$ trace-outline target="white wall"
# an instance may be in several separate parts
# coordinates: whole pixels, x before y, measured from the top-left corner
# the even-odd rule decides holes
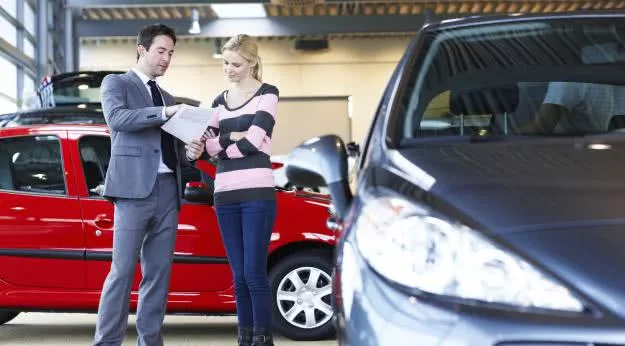
[[[263,71],[264,81],[277,85],[282,96],[352,96],[352,131],[354,140],[361,141],[368,131],[372,117],[382,92],[394,68],[404,51],[409,39],[405,38],[359,38],[357,39],[338,39],[330,41],[330,50],[318,53],[302,53],[294,50],[292,40],[264,40],[259,42],[260,53],[263,61]],[[212,58],[212,42],[200,42],[180,41],[177,45],[173,62],[167,74],[159,81],[167,90],[176,95],[193,98],[210,103],[217,94],[227,86],[221,70],[221,61]],[[135,64],[135,48],[133,43],[112,43],[107,41],[102,43],[83,43],[80,48],[80,70],[95,70],[100,69],[127,70]]]

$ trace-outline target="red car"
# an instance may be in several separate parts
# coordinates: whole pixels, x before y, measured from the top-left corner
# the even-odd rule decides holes
[[[0,324],[6,323],[23,311],[96,312],[102,285],[110,266],[113,231],[113,205],[99,195],[111,153],[107,126],[55,124],[0,129]],[[271,240],[268,268],[274,300],[275,331],[295,340],[314,340],[333,336],[331,289],[332,258],[336,238],[334,233],[326,228],[329,201],[326,196],[298,191],[279,191],[277,220]],[[197,169],[189,168],[183,175],[186,181],[185,200],[180,215],[168,305],[168,313],[231,314],[235,312],[232,279],[211,201],[211,189],[215,168],[209,161],[200,161]],[[140,269],[138,265],[130,309],[136,309]]]

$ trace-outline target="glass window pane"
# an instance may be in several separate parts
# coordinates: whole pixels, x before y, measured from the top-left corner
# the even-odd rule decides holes
[[[3,139],[0,143],[0,159],[3,179],[1,179],[3,184],[0,188],[7,190],[41,193],[60,194],[65,194],[65,183],[63,171],[60,142],[56,136],[36,136],[31,137]]]
[[[31,41],[27,38],[24,38],[24,54],[34,59],[35,57],[35,48]]]
[[[23,99],[22,108],[30,109],[35,108],[37,104],[35,80],[27,75],[24,75],[23,81]]]
[[[17,44],[17,32],[16,27],[4,18],[0,16],[0,37],[8,42],[14,46],[18,45]]]
[[[33,35],[35,35],[35,16],[34,11],[31,6],[30,4],[26,3],[24,5],[24,21],[23,23],[27,30],[27,31]]]
[[[110,158],[110,140],[108,136],[86,136],[79,139],[79,144],[84,174],[90,196],[100,196],[104,185],[104,179]]]
[[[0,70],[2,73],[2,78],[3,82],[0,85],[0,92],[11,98],[16,99],[17,97],[17,69],[16,65],[4,58],[0,56]]]
[[[27,93],[32,93],[36,92],[35,88],[35,80],[27,75],[24,75],[24,79],[23,83],[24,87],[24,92]]]
[[[15,18],[16,16],[16,8],[17,0],[3,0],[1,5],[0,6],[1,7],[13,17]]]
[[[17,111],[17,107],[16,103],[2,96],[0,96],[0,114],[12,113]]]

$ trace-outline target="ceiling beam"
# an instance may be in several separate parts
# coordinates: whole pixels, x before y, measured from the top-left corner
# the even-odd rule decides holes
[[[172,0],[67,0],[66,5],[68,7],[86,8],[91,7],[125,7],[129,6],[133,7],[142,6],[140,7],[159,6],[167,5],[178,6],[187,4],[198,5],[202,4],[225,3],[269,3],[271,0],[231,0],[227,1],[223,0],[198,0],[188,1],[184,0],[180,1]]]
[[[402,16],[384,15],[382,16],[314,16],[278,17],[243,19],[200,19],[200,25],[203,31],[197,36],[206,37],[228,37],[240,33],[245,33],[255,36],[289,36],[320,35],[342,33],[408,32],[417,31],[424,23],[425,15]],[[81,20],[76,22],[76,34],[80,37],[98,37],[135,36],[143,27],[157,22],[171,26],[180,35],[187,35],[191,23],[189,19],[138,20],[117,20],[113,22],[98,20]]]

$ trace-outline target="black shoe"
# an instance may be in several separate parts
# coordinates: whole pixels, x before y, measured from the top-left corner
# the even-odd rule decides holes
[[[238,346],[251,346],[252,344],[253,331],[251,327],[239,327],[238,330]]]
[[[274,346],[273,339],[270,329],[266,328],[256,327],[254,327],[254,332],[253,341],[251,345],[252,346]]]

